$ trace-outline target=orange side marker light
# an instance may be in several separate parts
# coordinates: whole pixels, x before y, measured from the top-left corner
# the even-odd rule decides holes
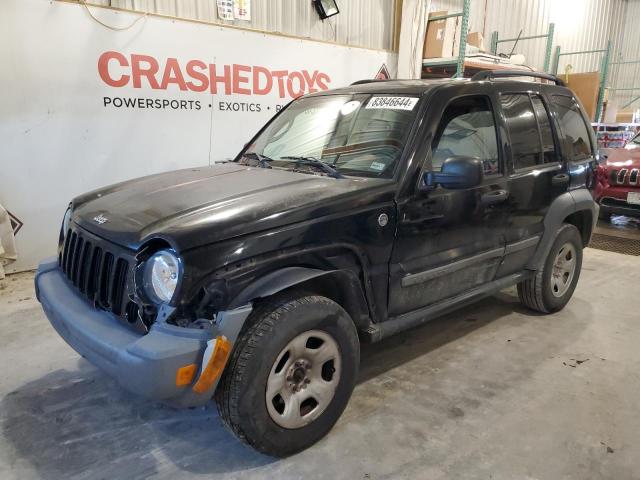
[[[214,350],[207,364],[204,368],[200,376],[193,387],[193,390],[197,393],[203,393],[207,391],[221,374],[225,366],[231,351],[231,342],[225,337],[219,335],[216,339]]]

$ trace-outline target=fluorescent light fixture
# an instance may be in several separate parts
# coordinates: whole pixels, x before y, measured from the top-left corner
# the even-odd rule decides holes
[[[339,10],[335,0],[313,0],[316,9],[321,19],[323,20],[327,18],[338,14]]]

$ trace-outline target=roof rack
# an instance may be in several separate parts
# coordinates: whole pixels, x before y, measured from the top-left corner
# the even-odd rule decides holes
[[[545,73],[519,70],[488,70],[484,71],[481,71],[475,74],[471,79],[473,81],[477,81],[490,80],[494,78],[509,77],[529,77],[540,78],[552,81],[557,85],[562,86],[566,86],[564,82],[559,78],[557,76]]]

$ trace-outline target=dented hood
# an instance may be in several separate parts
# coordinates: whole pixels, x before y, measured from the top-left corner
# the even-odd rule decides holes
[[[166,238],[175,247],[182,250],[237,236],[298,222],[359,206],[358,194],[361,190],[389,182],[387,180],[364,178],[335,178],[282,170],[257,168],[231,163],[181,170],[131,180],[88,193],[73,200],[73,221],[96,235],[126,247],[136,249],[148,239],[156,237]]]

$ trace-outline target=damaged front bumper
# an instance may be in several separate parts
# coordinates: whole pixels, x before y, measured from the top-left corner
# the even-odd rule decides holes
[[[180,327],[161,322],[154,323],[146,335],[141,335],[126,326],[110,313],[96,309],[71,286],[53,258],[40,264],[35,277],[36,295],[53,327],[70,346],[93,364],[115,378],[121,386],[130,391],[150,399],[159,400],[176,406],[187,407],[203,405],[211,399],[220,377],[220,371],[213,378],[211,365],[216,359],[216,343],[224,342],[226,347],[218,350],[227,356],[241,328],[253,308],[249,305],[218,313],[213,328],[200,330]]]

